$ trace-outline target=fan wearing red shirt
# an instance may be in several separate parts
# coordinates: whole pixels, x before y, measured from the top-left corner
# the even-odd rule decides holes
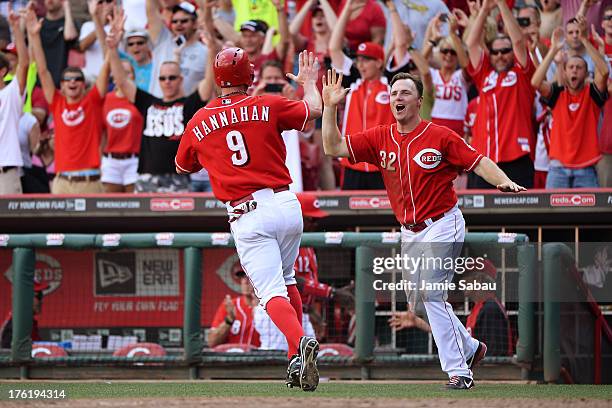
[[[530,83],[535,67],[530,58],[526,40],[514,16],[504,0],[484,0],[471,30],[466,40],[470,62],[468,72],[472,77],[479,92],[480,98],[473,130],[472,146],[495,162],[510,178],[527,187],[533,186],[534,170],[531,154],[535,146],[535,138],[532,121],[535,92]],[[488,52],[483,49],[482,44],[485,22],[489,13],[497,6],[509,36],[498,37],[492,42]],[[486,181],[472,175],[468,183],[469,188],[491,188]]]
[[[384,13],[380,5],[374,0],[346,0],[341,7],[342,11],[347,10],[349,13],[349,19],[345,34],[350,49],[356,51],[359,44],[366,42],[373,42],[382,45],[384,40],[386,27],[386,21]]]
[[[138,178],[138,154],[140,150],[141,139],[144,122],[143,117],[136,107],[127,98],[119,87],[105,96],[103,108],[104,127],[106,132],[106,143],[104,148],[101,168],[102,174],[102,182],[107,193],[133,192],[135,184]],[[127,61],[122,61],[122,65],[128,74],[128,78],[134,82],[135,77],[132,65]]]
[[[94,86],[87,92],[84,73],[79,68],[69,67],[63,70],[60,83],[61,92],[57,90],[47,64],[40,37],[41,23],[33,10],[29,8],[26,19],[29,41],[33,48],[33,53],[39,77],[46,101],[48,102],[55,121],[55,168],[57,174],[53,181],[51,192],[55,194],[103,193],[103,189],[100,179],[100,147],[102,132],[102,110],[103,98],[108,88],[109,67],[107,61],[103,66]]]
[[[324,83],[323,94],[324,105],[323,122],[323,135],[325,154],[348,158],[352,162],[366,162],[377,165],[380,169],[394,214],[401,225],[402,257],[420,257],[424,250],[436,259],[454,258],[459,255],[465,235],[465,222],[457,204],[457,197],[452,183],[460,170],[473,171],[503,192],[518,192],[526,189],[510,180],[494,162],[480,154],[452,130],[422,119],[419,115],[423,92],[423,84],[417,77],[406,73],[396,74],[391,82],[391,109],[396,123],[376,127],[342,137],[336,122],[337,106],[347,94],[335,72],[330,71]],[[402,278],[416,286],[407,291],[409,310],[415,312],[417,304],[423,302],[437,347],[442,368],[449,376],[448,389],[467,389],[473,386],[471,368],[486,355],[486,345],[471,337],[463,325],[453,313],[444,290],[422,290],[424,284],[451,282],[455,271],[443,262],[434,262],[442,267],[405,269]]]
[[[343,44],[350,13],[350,1],[340,15],[337,23],[333,30],[329,45],[332,67],[343,74],[344,81],[343,85],[350,89],[345,106],[342,127],[343,134],[347,134],[364,131],[370,127],[393,123],[393,117],[389,109],[389,89],[387,81],[383,74],[385,54],[383,49],[379,44],[372,42],[361,43],[357,48],[355,63],[343,51]],[[362,190],[383,189],[384,185],[378,167],[367,163],[351,163],[343,158],[341,162],[343,169],[341,189],[346,190]]]
[[[253,80],[253,68],[245,51],[239,48],[226,48],[216,55],[214,65],[215,80],[221,89],[221,96],[199,110],[189,122],[181,139],[175,161],[177,173],[191,173],[207,168],[215,197],[226,204],[232,233],[241,263],[254,288],[255,294],[274,323],[287,339],[289,361],[286,381],[288,386],[299,386],[305,391],[314,391],[318,385],[318,373],[316,361],[319,345],[315,338],[305,336],[298,315],[301,311],[301,299],[296,287],[295,273],[293,268],[298,252],[303,227],[300,206],[295,194],[289,191],[289,185],[292,181],[285,162],[287,152],[280,132],[291,129],[303,130],[307,122],[321,116],[321,100],[316,85],[318,71],[314,54],[305,52],[300,53],[298,75],[286,75],[305,88],[303,100],[295,101],[275,95],[247,96],[247,90]]]
[[[600,187],[612,187],[612,99],[609,98],[604,107],[604,111],[603,122],[599,137],[599,145],[602,155],[602,159],[598,162],[597,167],[598,178]],[[606,57],[608,62],[612,61],[612,4],[605,7],[604,13],[602,19],[602,27],[604,31],[604,44]],[[608,78],[608,93],[612,92],[612,79]]]
[[[560,27],[554,30],[551,40],[551,48],[532,78],[532,85],[539,90],[552,112],[552,125],[550,139],[549,156],[551,160],[545,188],[565,188],[598,187],[597,175],[595,165],[601,157],[598,144],[597,130],[602,108],[607,98],[607,83],[609,72],[608,66],[603,57],[590,42],[586,33],[586,22],[584,17],[577,17],[582,43],[595,65],[595,77],[592,83],[587,83],[588,69],[586,61],[580,56],[570,56],[564,67],[565,86],[545,81],[546,72],[556,54],[563,46],[563,32]]]
[[[253,288],[249,280],[239,264],[235,264],[233,274],[240,282],[241,296],[232,297],[227,295],[218,307],[214,316],[207,338],[208,346],[213,348],[221,344],[237,344],[250,345],[256,347],[260,347],[260,341],[259,334],[253,325],[254,309],[260,301],[255,296]]]

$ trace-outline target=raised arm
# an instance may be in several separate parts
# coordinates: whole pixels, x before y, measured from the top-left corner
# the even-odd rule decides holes
[[[123,25],[125,21],[125,17],[122,11],[115,14],[111,23],[112,28],[106,39],[111,71],[115,84],[122,92],[131,103],[134,103],[136,95],[137,88],[133,81],[130,80],[127,73],[121,63],[117,48],[123,33]]]
[[[64,18],[65,18],[64,27],[64,40],[69,41],[76,40],[79,34],[77,30],[73,19],[72,14],[71,8],[69,0],[63,0]]]
[[[486,19],[487,19],[493,0],[483,0],[483,4],[480,8],[469,33],[466,39],[466,44],[468,51],[469,60],[472,66],[476,67],[480,62],[484,50],[482,46],[484,36]]]
[[[56,89],[52,76],[48,69],[46,59],[44,53],[40,36],[40,32],[42,25],[42,19],[38,19],[34,11],[33,7],[28,9],[26,16],[26,24],[29,42],[32,46],[32,52],[34,60],[36,63],[38,75],[46,101],[51,105]]]
[[[221,50],[213,36],[209,31],[202,30],[200,36],[202,42],[204,42],[208,49],[208,54],[206,70],[204,78],[199,83],[198,88],[199,96],[202,101],[207,101],[212,99],[214,88],[214,63],[216,54]]]
[[[110,69],[110,55],[107,53],[106,55],[95,84],[101,97],[105,96],[108,90]]]
[[[283,4],[285,3],[280,0],[271,0],[277,11],[279,32],[280,39],[275,48],[277,56],[280,60],[284,60],[286,55],[290,40],[289,27],[286,13]]]
[[[468,66],[469,62],[469,58],[466,51],[462,41],[458,34],[459,30],[459,24],[457,19],[454,14],[448,14],[449,28],[449,37],[452,44],[457,54],[458,61],[460,68],[464,69]]]
[[[10,11],[9,16],[9,21],[13,34],[18,56],[18,60],[16,70],[16,75],[19,85],[20,94],[23,94],[26,88],[27,75],[29,64],[29,59],[28,50],[25,41],[24,33],[20,28],[21,18],[20,14]]]
[[[512,43],[514,55],[517,61],[521,67],[526,67],[528,61],[529,55],[525,37],[516,19],[512,13],[505,0],[496,0],[504,25]]]
[[[299,33],[308,14],[312,8],[315,0],[307,0],[306,2],[298,12],[293,19],[289,27],[289,33],[293,42],[295,48],[299,51],[303,50],[306,47],[307,39]]]
[[[287,77],[303,87],[304,91],[303,100],[307,103],[310,113],[309,120],[320,118],[322,113],[322,101],[316,84],[319,70],[319,64],[317,59],[312,52],[302,51],[298,58],[299,68],[297,76],[287,72]]]
[[[425,60],[429,61],[434,47],[437,45],[442,38],[439,27],[440,23],[440,14],[438,14],[430,20],[427,26],[424,38],[424,41],[421,49],[421,53]]]
[[[344,52],[342,51],[346,27],[350,17],[353,1],[351,0],[347,0],[343,9],[338,19],[337,24],[333,27],[330,39],[329,47],[329,51],[332,63],[332,65],[339,68],[342,67],[345,56]]]
[[[433,87],[433,83],[431,73],[429,69],[429,65],[419,50],[413,48],[409,50],[411,58],[414,62],[417,67],[418,71],[423,83],[424,91],[428,92],[432,91]]]
[[[588,37],[588,33],[586,19],[583,15],[577,18],[580,29],[580,39],[588,54],[594,62],[595,66],[594,84],[601,93],[605,92],[609,75],[609,68],[601,53],[593,46]]]
[[[389,11],[392,31],[393,45],[393,54],[396,64],[400,64],[402,62],[405,55],[412,42],[408,33],[409,28],[404,25],[398,13],[393,0],[388,0],[386,4]]]
[[[159,0],[146,0],[146,8],[147,26],[147,30],[153,44],[156,43],[164,24],[162,17],[159,11],[161,7]]]
[[[560,51],[563,46],[563,27],[557,27],[553,32],[551,39],[551,46],[548,52],[536,70],[531,80],[531,85],[540,92],[541,95],[546,98],[550,96],[551,88],[551,84],[545,80],[547,72],[558,51]]]
[[[98,40],[97,36],[97,32],[95,29],[83,37],[79,39],[79,51],[83,52],[88,49]],[[96,16],[101,15],[103,6],[101,2],[100,5],[97,0],[88,0],[88,10],[90,15],[92,19],[92,23],[95,23]],[[81,27],[81,32],[83,31],[83,27]]]
[[[340,157],[348,157],[349,154],[345,139],[341,134],[337,124],[337,106],[345,97],[349,90],[342,88],[342,74],[338,75],[335,70],[327,70],[327,78],[323,77],[323,101],[324,105],[323,109],[322,130],[322,134],[324,153],[329,156]]]
[[[319,0],[319,5],[323,11],[324,16],[326,20],[327,24],[330,29],[334,27],[337,23],[338,18],[334,10],[330,5],[328,0]]]

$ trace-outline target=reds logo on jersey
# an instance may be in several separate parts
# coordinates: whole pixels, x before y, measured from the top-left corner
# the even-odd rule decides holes
[[[517,74],[513,71],[509,71],[504,78],[501,83],[502,88],[503,87],[510,87],[516,84],[518,79]]]
[[[569,110],[573,112],[575,112],[579,109],[580,105],[580,103],[570,103],[568,106]]]
[[[120,129],[126,127],[130,121],[131,117],[131,112],[127,109],[117,108],[119,109],[114,109],[108,112],[107,117],[106,115],[106,120],[109,126],[116,129]]]
[[[421,167],[425,169],[432,169],[439,166],[442,160],[442,156],[441,152],[435,149],[431,148],[425,148],[418,152],[412,159]]]
[[[62,113],[62,121],[68,126],[76,126],[82,123],[85,118],[85,113],[83,107],[79,106],[76,110],[71,110],[65,109]]]
[[[377,103],[387,105],[390,103],[390,97],[389,93],[385,91],[381,91],[376,95],[375,100]]]

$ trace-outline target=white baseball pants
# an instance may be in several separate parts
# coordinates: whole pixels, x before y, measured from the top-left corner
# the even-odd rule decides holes
[[[476,352],[479,342],[471,336],[454,313],[452,307],[447,301],[447,294],[445,290],[434,290],[424,291],[420,290],[424,282],[429,283],[453,282],[454,270],[441,268],[439,263],[432,262],[426,266],[415,270],[404,270],[402,278],[415,283],[418,290],[406,291],[410,310],[415,311],[419,301],[423,301],[434,339],[438,349],[438,353],[442,370],[451,377],[456,375],[472,378],[472,373],[465,362]],[[427,259],[454,259],[459,256],[465,236],[465,221],[460,210],[456,206],[446,213],[442,219],[432,223],[422,231],[416,233],[401,227],[402,251],[402,257],[406,256]]]
[[[253,193],[254,200],[257,204],[255,209],[242,215],[230,224],[232,234],[235,241],[239,258],[245,272],[253,285],[255,294],[260,301],[261,306],[265,308],[268,301],[274,297],[281,296],[288,299],[286,285],[296,285],[295,273],[293,268],[298,254],[303,228],[301,206],[294,193],[287,191],[274,193],[272,189],[262,189]],[[232,207],[227,203],[228,214],[232,212]]]

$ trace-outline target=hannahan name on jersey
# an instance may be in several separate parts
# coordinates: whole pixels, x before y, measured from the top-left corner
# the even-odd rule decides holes
[[[215,113],[208,116],[193,128],[193,132],[197,139],[200,141],[211,132],[218,129],[241,122],[256,121],[260,121],[269,122],[269,106],[261,106],[254,105],[250,106],[244,106],[235,109],[233,108]]]

